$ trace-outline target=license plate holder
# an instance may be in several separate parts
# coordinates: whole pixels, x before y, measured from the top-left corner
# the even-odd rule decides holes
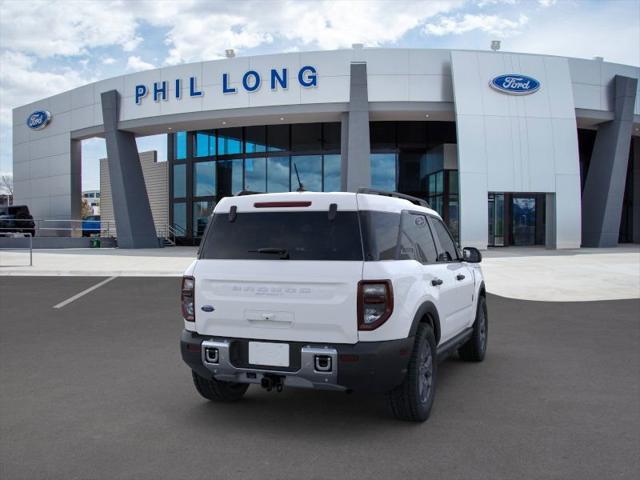
[[[287,343],[260,342],[250,341],[248,344],[248,349],[249,363],[253,365],[259,365],[279,367],[290,367],[290,345]]]

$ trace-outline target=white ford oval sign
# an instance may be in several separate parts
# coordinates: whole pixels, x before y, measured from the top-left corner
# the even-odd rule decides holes
[[[51,120],[52,116],[50,112],[43,110],[39,110],[41,111],[36,111],[30,114],[27,120],[27,126],[31,129],[35,130],[39,130],[44,128],[48,125]]]
[[[495,77],[491,80],[489,84],[492,88],[503,93],[514,95],[524,95],[531,94],[539,90],[541,85],[539,81],[529,76],[517,74],[506,74]]]

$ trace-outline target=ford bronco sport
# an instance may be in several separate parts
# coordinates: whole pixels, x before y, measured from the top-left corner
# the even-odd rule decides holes
[[[285,386],[385,393],[391,413],[401,420],[426,421],[434,400],[438,361],[457,351],[462,360],[482,362],[487,346],[487,311],[480,253],[475,247],[460,251],[440,217],[422,200],[404,195],[363,189],[356,193],[329,193],[299,192],[226,197],[217,204],[205,232],[197,258],[187,270],[182,282],[182,310],[184,325],[181,341],[181,355],[192,371],[195,388],[203,397],[215,401],[238,401],[252,384],[279,391]]]

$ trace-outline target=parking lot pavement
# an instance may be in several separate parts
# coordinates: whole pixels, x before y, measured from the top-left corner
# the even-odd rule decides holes
[[[197,395],[178,351],[181,326],[178,305],[179,278],[116,278],[58,309],[52,307],[105,279],[93,277],[0,278],[0,479],[153,479],[270,478],[275,479],[410,478],[517,479],[526,478],[637,478],[640,473],[640,300],[575,303],[518,301],[489,296],[490,336],[487,361],[469,365],[453,358],[440,365],[435,405],[429,422],[417,425],[392,420],[385,412],[382,398],[290,389],[278,394],[251,387],[244,401],[231,405],[210,404]]]

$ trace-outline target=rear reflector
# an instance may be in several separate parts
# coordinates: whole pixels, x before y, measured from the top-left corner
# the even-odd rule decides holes
[[[281,202],[258,202],[254,203],[254,208],[272,208],[276,207],[276,208],[299,207],[307,207],[311,206],[312,202],[310,201],[285,201]]]

